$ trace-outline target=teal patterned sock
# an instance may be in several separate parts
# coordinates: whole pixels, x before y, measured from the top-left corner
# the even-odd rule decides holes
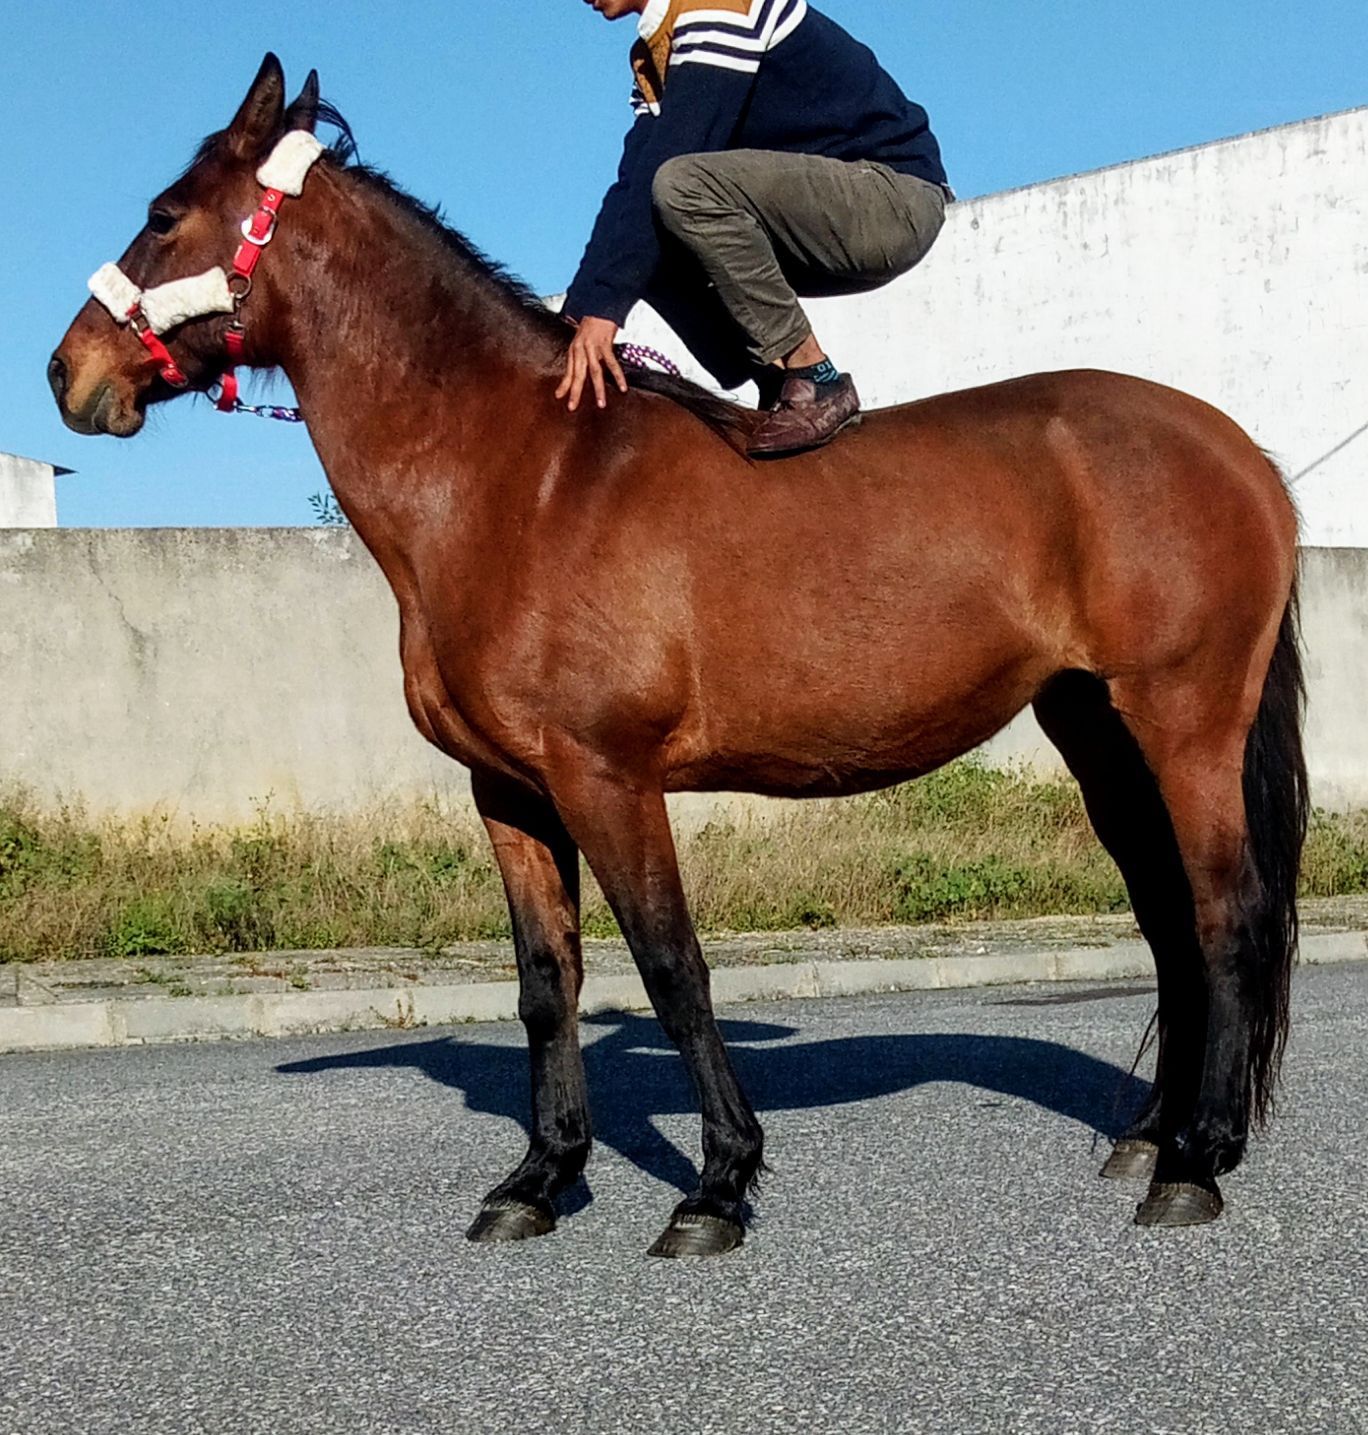
[[[787,369],[787,376],[810,380],[819,387],[837,384],[841,376],[840,372],[829,358],[825,358],[816,365]]]

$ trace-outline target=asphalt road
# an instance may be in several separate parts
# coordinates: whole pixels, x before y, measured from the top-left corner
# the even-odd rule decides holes
[[[1368,1132],[1368,966],[1301,973],[1283,1118],[1226,1186],[1227,1218],[1197,1232],[1142,1232],[1128,1223],[1138,1191],[1094,1179],[1151,998],[1122,991],[1043,988],[749,1007],[727,1013],[738,1063],[766,1119],[772,1165],[760,1223],[743,1253],[706,1266],[651,1262],[643,1254],[690,1175],[698,1130],[678,1070],[649,1021],[605,1018],[586,1028],[600,1139],[586,1191],[553,1237],[518,1249],[470,1248],[461,1235],[483,1192],[520,1155],[526,1080],[520,1030],[508,1027],[0,1058],[0,1432],[512,1432],[1180,1432],[1368,1431]]]

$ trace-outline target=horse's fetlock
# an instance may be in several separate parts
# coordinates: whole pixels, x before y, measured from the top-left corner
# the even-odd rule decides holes
[[[546,1146],[546,1155],[561,1172],[573,1172],[576,1178],[586,1165],[592,1150],[592,1139],[588,1134],[569,1138],[558,1138]]]
[[[1248,1127],[1231,1122],[1221,1121],[1198,1124],[1174,1137],[1174,1148],[1181,1167],[1195,1175],[1210,1178],[1230,1173],[1242,1162],[1248,1144]]]

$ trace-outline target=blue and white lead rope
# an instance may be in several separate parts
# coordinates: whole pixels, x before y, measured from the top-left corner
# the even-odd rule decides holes
[[[253,405],[239,400],[234,405],[233,412],[246,414],[269,419],[292,423],[302,423],[304,418],[299,408],[267,405]]]

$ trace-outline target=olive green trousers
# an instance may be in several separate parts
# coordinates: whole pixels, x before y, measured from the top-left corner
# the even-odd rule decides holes
[[[912,269],[925,257],[943,227],[948,195],[942,186],[899,173],[882,164],[758,150],[737,150],[684,156],[667,162],[658,172],[652,189],[657,219],[666,239],[666,257],[645,297],[724,387],[735,387],[800,346],[813,333],[799,298],[864,292],[879,287]]]

